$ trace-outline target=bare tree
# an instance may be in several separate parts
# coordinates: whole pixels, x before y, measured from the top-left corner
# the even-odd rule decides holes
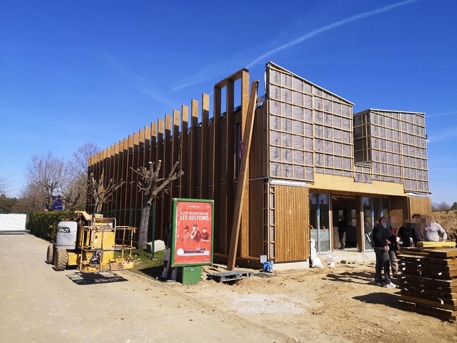
[[[6,193],[7,185],[7,177],[5,176],[0,176],[0,195],[1,195]]]
[[[159,159],[155,171],[154,168],[155,163],[149,161],[149,168],[144,167],[140,167],[135,170],[132,167],[131,169],[140,176],[140,180],[137,182],[137,186],[140,192],[143,192],[143,201],[140,224],[138,242],[138,249],[146,249],[148,229],[152,203],[161,192],[167,192],[167,186],[173,181],[181,177],[184,173],[182,170],[176,171],[179,165],[179,161],[175,163],[166,179],[159,177],[162,162]]]
[[[88,179],[88,163],[89,157],[97,153],[99,149],[94,143],[87,143],[79,148],[73,153],[72,158],[69,162],[54,157],[50,151],[45,157],[32,156],[32,161],[26,171],[27,185],[23,192],[22,200],[20,205],[34,210],[53,209],[57,201],[61,201],[62,209],[84,209],[86,206]]]
[[[43,209],[52,210],[61,195],[62,189],[69,182],[69,173],[67,165],[64,160],[59,159],[53,156],[53,155],[50,151],[46,157],[33,156],[31,166],[30,164],[26,170],[26,177],[28,184],[29,191],[33,191],[33,195],[39,206]]]
[[[89,158],[97,153],[100,149],[93,143],[87,143],[79,148],[73,153],[72,158],[69,163],[71,175],[70,176],[71,180],[67,186],[63,188],[62,195],[68,208],[73,209],[84,209],[88,198],[87,189],[88,181],[88,164]]]
[[[43,211],[43,202],[41,196],[41,189],[38,185],[29,183],[23,189],[20,196],[18,201],[15,206],[15,211]]]
[[[90,157],[94,155],[100,151],[99,147],[90,142],[78,148],[73,154],[70,163],[71,167],[72,167],[76,174],[87,177],[88,165],[88,161]]]
[[[96,180],[92,172],[89,179],[89,186],[90,192],[94,202],[94,211],[97,213],[101,212],[103,205],[110,201],[113,194],[121,187],[122,187],[125,182],[121,179],[118,185],[112,178],[105,185],[104,174],[103,172],[100,179]]]
[[[452,207],[447,202],[443,201],[439,203],[436,203],[432,204],[432,210],[437,211],[443,211],[448,210]]]

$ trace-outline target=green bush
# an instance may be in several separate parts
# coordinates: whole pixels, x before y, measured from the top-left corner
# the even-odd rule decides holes
[[[51,242],[55,242],[58,222],[74,218],[74,211],[41,211],[39,212],[32,212],[29,216],[28,226],[27,228],[36,236],[44,239]]]

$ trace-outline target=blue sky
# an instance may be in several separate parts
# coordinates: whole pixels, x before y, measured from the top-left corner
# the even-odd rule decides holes
[[[194,99],[200,100],[202,92],[211,94],[214,84],[242,68],[250,69],[251,80],[258,79],[262,82],[258,92],[263,93],[263,79],[266,62],[272,61],[354,103],[354,113],[369,108],[425,112],[428,138],[429,175],[433,203],[457,201],[457,29],[457,0],[426,0],[396,1],[392,0],[252,1],[195,1],[101,0],[97,1],[31,0],[0,0],[0,175],[8,178],[8,196],[18,196],[25,185],[25,170],[34,155],[45,157],[50,150],[55,157],[67,159],[81,146],[91,142],[103,149],[121,140]]]

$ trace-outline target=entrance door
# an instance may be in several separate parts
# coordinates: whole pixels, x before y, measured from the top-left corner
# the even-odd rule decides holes
[[[311,238],[314,239],[315,243],[316,253],[324,253],[330,251],[330,232],[331,234],[329,219],[329,194],[310,193],[310,201],[309,199],[310,207],[310,225],[311,223],[310,234]]]
[[[358,228],[357,223],[357,214],[356,197],[352,196],[344,195],[332,194],[332,212],[333,216],[332,219],[334,231],[333,230],[334,244],[334,248],[340,248],[341,246],[339,242],[338,229],[338,223],[341,216],[345,223],[345,232],[343,236],[343,248],[357,248],[357,232]]]

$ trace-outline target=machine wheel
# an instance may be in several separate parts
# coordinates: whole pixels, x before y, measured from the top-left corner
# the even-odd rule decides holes
[[[46,263],[51,264],[53,264],[54,260],[54,246],[55,245],[51,244],[49,246],[48,244],[47,252]]]
[[[54,266],[56,271],[61,271],[65,270],[68,260],[68,254],[66,250],[67,249],[57,248],[55,254],[55,264]]]

